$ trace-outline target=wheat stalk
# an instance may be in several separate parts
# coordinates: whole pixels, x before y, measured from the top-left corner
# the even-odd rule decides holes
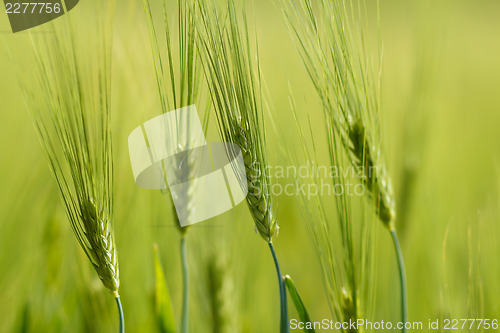
[[[92,53],[85,52],[80,43],[85,36],[74,33],[71,23],[61,28],[56,25],[54,34],[31,36],[34,46],[36,66],[36,89],[27,88],[28,99],[34,116],[36,128],[49,160],[50,167],[55,178],[70,224],[79,243],[89,259],[103,284],[116,298],[120,316],[120,331],[124,332],[123,315],[119,294],[119,267],[113,229],[113,165],[110,120],[110,41],[107,33],[109,29],[102,20],[97,22],[91,20],[94,25],[90,24],[85,31],[95,39]]]

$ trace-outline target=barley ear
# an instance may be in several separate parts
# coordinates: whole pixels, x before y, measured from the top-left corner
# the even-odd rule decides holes
[[[272,197],[270,193],[270,183],[267,171],[267,159],[265,149],[265,140],[262,99],[260,92],[260,68],[250,60],[255,57],[251,54],[249,37],[246,25],[246,17],[241,18],[237,17],[233,1],[228,2],[226,14],[219,9],[208,5],[203,1],[199,0],[197,4],[201,19],[198,23],[199,38],[198,42],[205,73],[216,114],[220,133],[224,141],[237,144],[241,150],[245,166],[246,175],[241,175],[243,181],[247,183],[248,190],[247,201],[257,230],[264,240],[271,242],[273,236],[278,232],[278,224],[275,216]],[[220,21],[223,17],[227,19],[227,25],[223,25]]]
[[[34,85],[26,87],[28,101],[42,145],[45,151],[72,229],[78,241],[103,284],[115,296],[120,312],[121,325],[123,329],[123,315],[119,298],[119,268],[113,228],[113,159],[111,125],[111,42],[107,17],[108,11],[99,4],[94,9],[100,14],[104,14],[99,19],[79,22],[81,29],[75,29],[75,22],[71,21],[59,20],[53,24],[54,32],[50,34],[42,34],[30,35],[33,47],[36,70],[30,81]],[[90,35],[92,43],[89,48],[87,40]]]
[[[390,179],[388,175],[384,164],[375,160],[375,158],[380,158],[380,153],[376,145],[370,143],[369,137],[367,136],[365,127],[360,120],[349,126],[349,142],[345,145],[349,147],[353,164],[358,170],[357,174],[361,181],[368,188],[368,193],[372,196],[376,206],[376,211],[379,218],[390,230],[394,230],[394,222],[396,215],[394,197]]]
[[[198,42],[206,78],[217,117],[219,130],[223,141],[237,144],[241,151],[245,166],[245,175],[239,175],[242,182],[246,182],[248,188],[247,201],[257,231],[268,244],[273,257],[277,273],[280,296],[281,319],[280,324],[281,332],[289,332],[286,293],[279,265],[271,238],[278,232],[278,225],[274,210],[270,186],[265,149],[265,136],[259,65],[252,61],[255,57],[251,51],[246,17],[244,9],[242,17],[237,16],[235,8],[234,0],[229,1],[225,10],[219,9],[213,1],[210,7],[205,0],[197,0],[201,19],[198,23],[199,38]]]
[[[209,292],[210,307],[212,316],[213,332],[216,333],[229,333],[235,331],[235,316],[233,297],[234,297],[233,282],[231,274],[229,270],[227,257],[222,254],[212,255],[207,264],[207,288]]]
[[[380,70],[377,77],[373,68],[374,61],[365,54],[367,36],[364,35],[368,27],[366,20],[364,3],[338,0],[318,0],[313,3],[311,0],[279,0],[291,32],[295,38],[300,55],[312,82],[321,100],[327,125],[332,165],[336,165],[335,156],[337,148],[348,151],[350,163],[358,169],[357,176],[366,187],[367,193],[375,204],[375,210],[378,217],[391,234],[397,255],[400,277],[402,322],[406,321],[407,317],[406,286],[403,259],[396,233],[394,222],[396,217],[395,206],[391,186],[380,151],[378,113],[380,105]],[[382,54],[379,49],[380,59]]]
[[[89,236],[86,241],[85,250],[92,264],[104,286],[110,290],[115,297],[119,297],[118,291],[119,287],[119,271],[114,237],[110,222],[102,209],[98,208],[92,199],[80,203],[81,220],[85,227],[85,231]]]

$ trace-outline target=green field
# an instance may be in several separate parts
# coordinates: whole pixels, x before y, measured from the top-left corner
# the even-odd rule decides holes
[[[397,213],[396,224],[405,260],[408,289],[409,321],[424,322],[424,333],[429,319],[500,319],[500,148],[500,19],[500,2],[496,0],[412,0],[406,1],[380,0],[378,24],[376,1],[366,1],[366,54],[377,63],[382,52],[379,122],[381,148],[393,186]],[[83,18],[94,19],[89,1],[83,1],[74,9],[54,22],[12,35],[6,13],[0,15],[0,332],[118,332],[118,317],[112,295],[105,289],[75,238],[34,125],[32,105],[24,90],[37,89],[31,39],[40,40],[74,16],[76,29]],[[133,129],[161,113],[147,22],[142,1],[118,1],[113,14],[111,66],[111,126],[114,167],[114,232],[120,267],[120,293],[128,332],[160,332],[155,307],[155,287],[154,244],[158,244],[177,326],[180,333],[182,294],[180,239],[168,193],[137,187],[131,170],[127,137]],[[191,227],[187,235],[189,278],[189,331],[193,333],[214,332],[279,332],[280,312],[279,293],[274,264],[264,240],[257,233],[247,205],[243,202],[232,210]],[[267,161],[272,167],[302,166],[306,159],[289,159],[301,146],[289,97],[293,95],[294,106],[310,148],[313,137],[319,165],[329,166],[330,161],[321,104],[278,5],[270,1],[257,0],[246,3],[251,46],[257,41],[263,87]],[[320,264],[297,195],[274,195],[279,231],[273,240],[283,273],[292,277],[313,321],[333,318]],[[352,222],[356,227],[362,220],[373,227],[368,255],[374,266],[364,281],[374,290],[366,311],[368,321],[400,321],[400,296],[397,263],[390,235],[372,213],[365,197],[352,199]],[[208,104],[207,86],[200,70],[201,103],[197,105],[201,118],[209,105],[208,141],[221,141],[212,104]],[[334,196],[322,195],[327,221],[337,221]],[[162,24],[161,0],[150,2],[156,24]],[[177,1],[167,0],[167,17],[176,25]],[[270,180],[285,187],[297,180],[289,175]],[[334,244],[334,256],[342,260],[345,256],[340,245]],[[299,317],[289,296],[289,319]],[[491,332],[495,329],[473,329],[459,332]],[[356,249],[365,241],[356,236]]]

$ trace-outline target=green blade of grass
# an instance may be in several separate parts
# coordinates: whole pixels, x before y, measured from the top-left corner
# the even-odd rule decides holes
[[[155,278],[156,283],[155,290],[156,313],[161,333],[175,333],[176,329],[173,311],[173,308],[170,295],[161,263],[159,256],[158,246],[155,243],[154,248],[154,256]]]
[[[297,290],[293,281],[289,275],[286,275],[283,280],[294,304],[299,316],[300,321],[304,323],[312,322],[306,308]],[[313,333],[316,331],[312,328],[304,328],[304,332]]]

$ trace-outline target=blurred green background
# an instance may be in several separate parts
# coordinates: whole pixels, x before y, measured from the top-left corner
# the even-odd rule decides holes
[[[381,128],[385,152],[397,197],[399,214],[398,226],[407,267],[410,320],[427,322],[430,318],[500,318],[500,242],[500,148],[500,19],[500,2],[495,0],[412,1],[380,0],[380,32],[383,48]],[[20,87],[19,70],[30,74],[28,34],[11,34],[6,13],[0,13],[0,332],[108,332],[117,330],[117,316],[113,299],[103,287],[72,233]],[[112,99],[115,164],[115,231],[120,264],[121,294],[128,332],[155,332],[153,244],[158,243],[178,321],[181,307],[181,284],[178,235],[167,196],[158,191],[145,190],[135,186],[128,157],[127,136],[137,126],[160,112],[147,29],[141,1],[121,1],[116,9],[114,26]],[[221,261],[227,279],[224,283],[225,299],[236,332],[271,332],[277,330],[279,321],[278,289],[273,263],[266,245],[256,233],[246,205],[241,203],[236,209],[193,227],[190,231],[188,247],[191,272],[191,332],[211,332],[211,318],[206,275],[208,262],[214,258]],[[271,109],[281,135],[267,128],[269,160],[272,165],[285,165],[282,148],[294,149],[295,136],[288,98],[290,84],[299,110],[305,110],[318,119],[321,111],[316,96],[278,9],[269,1],[255,1],[250,5],[251,23],[256,25],[262,69],[272,102]],[[320,269],[297,210],[296,197],[277,197],[280,232],[275,241],[283,272],[293,277],[313,319],[331,318],[321,280]],[[379,224],[377,255],[375,320],[395,321],[399,320],[399,295],[396,265],[390,239]],[[208,135],[209,141],[219,141],[213,122]],[[77,15],[86,8],[83,2],[68,15]],[[326,147],[322,134],[318,133],[317,143]],[[377,37],[376,26],[369,36]],[[298,317],[291,307],[291,318]]]

